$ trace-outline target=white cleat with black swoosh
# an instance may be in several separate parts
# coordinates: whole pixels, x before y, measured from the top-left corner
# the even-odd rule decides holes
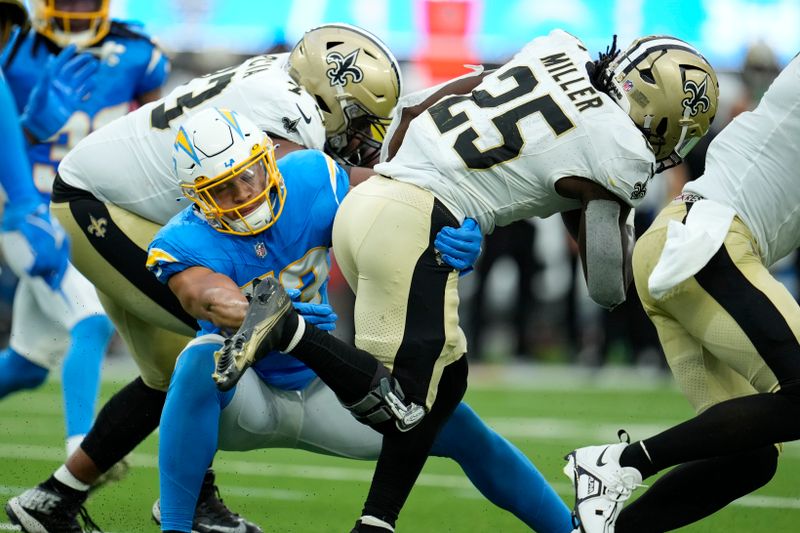
[[[628,444],[622,443],[585,447],[574,450],[565,457],[567,464],[564,468],[564,473],[571,479],[575,492],[575,502],[574,511],[579,523],[578,532],[583,533],[614,533],[616,520],[623,506],[635,488],[641,486],[642,478],[638,470],[631,467],[622,467],[619,463],[620,455]]]

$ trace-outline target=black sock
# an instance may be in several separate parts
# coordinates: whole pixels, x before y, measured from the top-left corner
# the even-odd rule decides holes
[[[352,403],[360,400],[375,387],[380,376],[389,374],[388,369],[379,369],[383,365],[369,353],[342,341],[310,324],[306,324],[305,331],[299,342],[291,351],[291,355],[308,365],[337,395],[344,403]],[[290,339],[296,329],[288,323],[285,332],[285,345],[289,344]]]
[[[437,397],[430,411],[418,426],[405,433],[398,431],[392,422],[383,423],[390,428],[381,428],[384,438],[382,447],[368,496],[362,511],[362,516],[373,516],[394,525],[401,510],[425,463],[437,434],[441,427],[450,416],[463,397],[467,384],[468,367],[466,357],[462,358],[444,368],[438,389]]]
[[[763,393],[733,399],[717,404],[691,419],[643,441],[655,471],[692,461],[746,452],[779,442],[786,442],[800,439],[800,397],[783,389],[776,393]],[[630,453],[636,453],[634,448]]]
[[[82,491],[68,486],[57,479],[52,475],[42,484],[46,487],[64,496],[70,500],[76,500],[82,503],[88,497],[88,491]]]
[[[750,452],[687,463],[673,469],[660,478],[634,502],[623,508],[615,525],[615,533],[660,533],[680,528],[705,518],[737,499],[765,485],[773,476],[776,470],[778,454],[775,446],[769,445]]]
[[[619,462],[621,466],[637,468],[636,469],[641,473],[643,480],[658,472],[657,471],[644,449],[641,440],[629,445],[625,448],[620,456]]]
[[[92,460],[101,472],[105,472],[134,449],[158,426],[166,397],[166,392],[150,388],[139,377],[127,385],[113,396],[104,406],[98,415],[90,431],[80,446]]]

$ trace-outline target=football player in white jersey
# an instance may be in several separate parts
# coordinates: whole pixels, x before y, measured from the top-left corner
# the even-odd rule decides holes
[[[356,349],[321,332],[294,313],[277,287],[273,306],[251,305],[252,312],[270,320],[272,326],[243,327],[220,354],[215,377],[221,390],[233,385],[244,369],[272,348],[289,353],[308,364],[327,383],[354,368],[352,380],[370,393],[349,406],[360,417],[375,415],[377,398],[391,403],[389,387],[376,387],[389,372],[404,394],[405,408],[389,409],[397,423],[383,422],[383,446],[369,494],[355,531],[392,532],[397,516],[424,463],[439,426],[448,417],[466,390],[466,343],[458,322],[457,274],[437,257],[435,235],[443,226],[455,226],[466,217],[477,218],[483,231],[524,218],[562,213],[579,241],[590,295],[607,308],[622,302],[630,275],[627,219],[630,211],[644,195],[652,174],[677,163],[707,130],[716,110],[718,90],[715,71],[693,47],[675,38],[655,36],[637,40],[621,55],[614,47],[594,62],[579,39],[558,30],[531,42],[497,71],[477,73],[401,99],[384,142],[385,158],[374,169],[379,173],[352,191],[341,204],[333,229],[334,253],[355,295]],[[332,366],[331,357],[343,363]]]
[[[60,483],[77,492],[71,500],[60,499],[51,509],[51,519],[75,525],[77,505],[86,498],[86,487],[133,449],[157,427],[176,356],[195,333],[198,324],[182,307],[170,290],[158,282],[145,268],[147,246],[162,225],[189,203],[181,195],[173,173],[172,150],[179,124],[190,115],[210,106],[228,107],[250,117],[278,143],[277,157],[302,147],[324,149],[350,169],[351,184],[372,172],[348,165],[371,165],[381,145],[361,132],[383,131],[400,92],[399,64],[384,44],[367,32],[347,25],[331,24],[308,31],[290,54],[260,56],[189,82],[160,100],[144,106],[89,136],[70,152],[58,170],[51,207],[71,238],[73,263],[96,286],[102,303],[136,361],[142,375],[120,391],[105,405],[84,442],[50,480],[51,485]],[[215,495],[212,471],[208,471],[196,513],[194,528],[202,532],[219,525],[259,532],[256,526],[227,510]],[[49,492],[50,484],[31,491]]]
[[[696,411],[698,416],[652,437],[631,444],[623,443],[577,449],[569,456],[578,484],[577,507],[585,533],[614,532],[670,531],[698,521],[767,483],[776,472],[779,447],[774,444],[800,439],[800,307],[790,292],[770,274],[768,267],[800,246],[800,154],[796,148],[800,132],[800,58],[795,57],[774,81],[755,110],[739,114],[709,145],[704,176],[686,184],[681,195],[665,208],[635,246],[633,261],[636,289],[645,309],[657,329],[668,361],[678,384]],[[662,470],[674,466],[629,507],[618,510],[636,484]],[[584,492],[590,481],[594,481],[595,498]]]

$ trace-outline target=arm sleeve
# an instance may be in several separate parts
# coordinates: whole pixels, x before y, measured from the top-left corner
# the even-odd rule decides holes
[[[4,139],[0,146],[0,156],[4,162],[5,168],[0,174],[0,183],[4,189],[8,200],[18,203],[40,201],[40,196],[33,183],[32,173],[28,159],[25,145],[19,125],[17,110],[10,90],[0,70],[0,139]]]
[[[625,255],[618,220],[620,212],[620,205],[612,200],[591,200],[585,208],[586,278],[589,294],[594,301],[605,308],[612,308],[625,301],[626,286],[624,276],[624,263]]]

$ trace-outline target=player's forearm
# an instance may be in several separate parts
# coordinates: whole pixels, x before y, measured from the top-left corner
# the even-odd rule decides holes
[[[197,319],[211,322],[221,328],[238,328],[244,318],[248,305],[247,300],[233,280],[226,276],[212,271],[203,267],[191,267],[173,276],[169,280],[168,285],[188,313]]]
[[[239,291],[224,287],[212,287],[202,291],[190,302],[190,308],[186,310],[198,319],[209,321],[221,328],[238,328],[241,324],[247,311],[248,303],[246,299]]]
[[[403,109],[399,118],[400,123],[390,141],[388,152],[387,160],[391,159],[396,153],[402,143],[406,131],[411,121],[415,118],[423,113],[432,105],[445,96],[456,94],[465,94],[471,91],[477,86],[490,71],[484,71],[478,74],[458,78],[442,86],[440,89],[433,93],[420,103],[416,105],[407,107]]]

